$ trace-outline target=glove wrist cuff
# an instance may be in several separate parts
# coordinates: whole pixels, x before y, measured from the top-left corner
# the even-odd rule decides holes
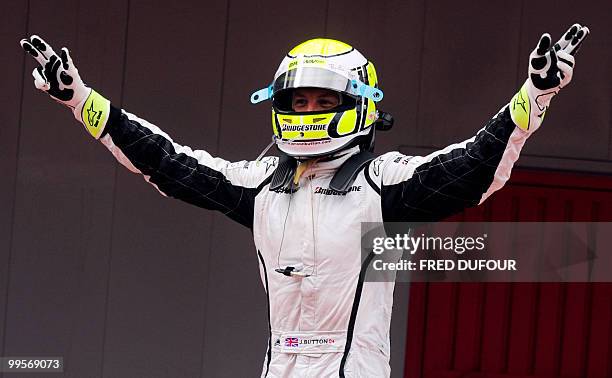
[[[528,78],[520,89],[511,100],[509,105],[511,117],[516,126],[525,131],[532,132],[539,128],[543,120],[549,105],[552,96],[547,96],[535,88]]]
[[[74,115],[76,119],[84,125],[88,133],[96,139],[99,139],[103,132],[110,114],[110,101],[91,88],[88,96],[86,96],[84,101],[83,101],[74,108]]]

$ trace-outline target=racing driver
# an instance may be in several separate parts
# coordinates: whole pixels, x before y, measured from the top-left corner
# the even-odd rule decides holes
[[[261,377],[389,377],[389,338],[394,282],[364,282],[365,273],[371,258],[361,258],[361,222],[436,221],[480,203],[505,184],[526,140],[539,128],[552,98],[573,79],[574,55],[590,30],[576,23],[555,43],[544,33],[529,58],[527,79],[515,96],[471,138],[425,156],[407,156],[397,152],[373,154],[375,129],[389,129],[393,118],[377,108],[383,97],[374,65],[352,46],[332,39],[314,39],[299,44],[284,57],[270,84],[250,95],[252,104],[271,99],[273,140],[279,155],[232,163],[177,143],[157,126],[116,106],[82,81],[66,47],[56,53],[41,37],[34,35],[21,41],[21,46],[39,63],[33,72],[35,86],[72,110],[76,119],[128,169],[141,175],[163,195],[173,197],[206,209],[217,210],[253,231],[261,277],[268,299],[270,335]]]

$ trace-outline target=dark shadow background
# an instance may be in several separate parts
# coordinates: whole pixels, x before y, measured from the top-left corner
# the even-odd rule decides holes
[[[610,174],[612,170],[612,70],[609,37],[612,33],[610,1],[481,1],[465,2],[314,0],[304,4],[281,1],[4,1],[0,18],[0,67],[2,72],[0,134],[0,356],[64,356],[67,377],[258,377],[267,342],[266,306],[250,232],[216,214],[163,198],[140,178],[119,167],[101,144],[92,141],[70,114],[34,88],[30,73],[36,64],[20,50],[19,39],[38,33],[57,49],[67,45],[85,81],[120,106],[160,126],[178,141],[230,160],[254,159],[271,138],[269,105],[251,106],[249,93],[268,84],[285,52],[298,43],[312,37],[325,36],[350,42],[376,64],[385,99],[381,107],[396,116],[395,130],[377,135],[377,152],[395,149],[411,154],[422,154],[469,137],[512,96],[526,78],[527,58],[542,32],[549,31],[556,40],[575,20],[589,26],[592,33],[578,56],[574,80],[553,103],[542,128],[529,140],[518,166]],[[402,376],[408,296],[407,285],[398,285],[392,335],[394,376]]]

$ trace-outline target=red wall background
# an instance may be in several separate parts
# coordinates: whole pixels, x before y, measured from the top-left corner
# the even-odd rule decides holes
[[[405,377],[460,377],[467,378],[578,377],[601,378],[612,377],[612,283],[414,283],[411,288],[406,351]],[[612,177],[606,176],[522,170],[514,173],[508,186],[480,207],[471,209],[452,220],[478,221],[612,221]]]

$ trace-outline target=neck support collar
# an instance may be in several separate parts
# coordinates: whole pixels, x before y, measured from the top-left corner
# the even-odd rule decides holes
[[[372,152],[366,151],[361,151],[351,157],[338,168],[330,183],[330,189],[342,193],[346,193],[354,182],[360,170],[368,164],[375,156]],[[296,159],[286,154],[281,153],[278,166],[273,175],[270,186],[270,191],[276,191],[284,189],[292,190],[296,189],[293,183],[293,178],[295,174],[298,163]]]

